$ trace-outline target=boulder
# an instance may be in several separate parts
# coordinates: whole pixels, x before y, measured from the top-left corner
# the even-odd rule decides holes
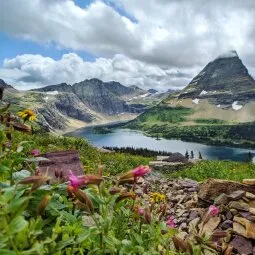
[[[213,203],[214,199],[223,193],[229,195],[234,192],[242,190],[246,192],[251,192],[249,193],[255,194],[255,185],[249,185],[234,181],[230,181],[217,179],[209,179],[203,183],[200,187],[200,189],[198,193],[198,198],[204,202]]]
[[[80,159],[78,152],[74,150],[70,150],[68,151],[61,151],[51,152],[39,155],[41,157],[49,159],[47,160],[39,161],[39,169],[40,173],[49,175],[50,177],[50,184],[58,182],[59,175],[60,177],[61,175],[61,179],[65,181],[68,179],[69,172],[71,169],[73,173],[78,176],[84,174],[83,168]]]
[[[238,253],[246,255],[253,254],[253,248],[251,240],[249,240],[241,236],[237,236],[231,241],[232,246]]]

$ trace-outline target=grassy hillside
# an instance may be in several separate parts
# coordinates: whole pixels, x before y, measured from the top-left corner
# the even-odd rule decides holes
[[[203,181],[209,178],[225,179],[229,180],[240,181],[244,179],[255,178],[255,163],[244,163],[228,161],[218,161],[204,160],[191,167],[186,168],[182,171],[172,173],[166,175],[169,177],[176,178],[180,177],[184,178],[188,178],[199,181]]]
[[[251,147],[255,147],[255,121],[251,122],[239,123],[235,121],[230,121],[221,117],[221,115],[217,115],[215,114],[211,116],[206,112],[202,115],[198,115],[198,109],[179,105],[170,105],[164,102],[141,115],[134,120],[126,124],[125,127],[129,128],[142,130],[148,134],[157,137],[163,137],[169,139],[181,139],[185,141],[193,141],[211,144],[219,144],[235,146]],[[232,110],[225,110],[226,112]]]
[[[113,175],[124,171],[132,169],[138,165],[147,165],[152,158],[120,153],[111,153],[113,154],[103,153],[99,152],[96,148],[91,146],[87,141],[81,138],[77,138],[58,136],[46,133],[42,135],[34,134],[36,135],[31,135],[20,133],[15,132],[13,136],[12,142],[13,146],[23,141],[27,141],[30,142],[26,144],[25,153],[29,154],[31,150],[36,148],[42,153],[46,152],[62,150],[69,150],[73,149],[78,150],[82,163],[84,166],[85,172],[92,172],[96,171],[99,164],[103,164],[108,173]],[[1,158],[0,163],[1,165]]]

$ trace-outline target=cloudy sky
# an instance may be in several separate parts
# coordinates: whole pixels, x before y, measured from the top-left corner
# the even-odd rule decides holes
[[[154,88],[161,90],[186,86],[192,78],[210,61],[222,53],[235,49],[249,70],[252,76],[255,77],[255,0],[225,0],[223,5],[223,0],[54,0],[0,0],[0,78],[20,89],[26,89],[64,82],[71,84],[87,79],[96,77],[105,81],[115,80],[125,85],[137,85],[145,89]]]

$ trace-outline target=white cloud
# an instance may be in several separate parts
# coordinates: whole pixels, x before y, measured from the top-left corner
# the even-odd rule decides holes
[[[44,44],[53,44],[70,51],[85,50],[98,57],[94,63],[88,63],[76,55],[68,54],[56,61],[50,58],[43,58],[39,56],[24,55],[13,59],[15,67],[11,65],[11,60],[5,61],[5,70],[0,70],[0,74],[7,75],[7,64],[9,70],[24,72],[24,80],[12,79],[23,86],[33,84],[37,86],[44,83],[51,84],[61,81],[66,81],[70,83],[94,76],[105,80],[114,79],[121,81],[125,84],[136,84],[146,87],[153,86],[163,89],[168,85],[185,85],[190,81],[190,77],[175,76],[178,70],[182,73],[195,74],[195,70],[199,71],[210,61],[220,54],[234,48],[253,75],[255,72],[255,18],[255,0],[242,1],[236,0],[219,0],[209,1],[199,0],[195,1],[185,0],[95,0],[85,8],[78,7],[72,0],[9,0],[0,2],[0,30],[10,35]],[[32,59],[32,64],[23,59]],[[23,64],[19,64],[19,58],[22,58]],[[129,17],[134,17],[135,21]],[[74,72],[75,67],[78,71]]]
[[[137,60],[133,60],[123,55],[118,54],[111,58],[97,58],[95,62],[89,62],[85,61],[75,53],[71,53],[67,54],[64,54],[60,60],[54,60],[50,58],[39,55],[26,54],[17,56],[14,58],[4,60],[4,68],[0,69],[0,77],[8,77],[11,71],[12,80],[5,80],[17,88],[24,89],[29,89],[35,87],[39,87],[51,84],[66,82],[70,84],[81,81],[85,79],[98,78],[104,81],[117,81],[127,86],[136,85],[146,89],[148,89],[152,87],[159,90],[166,90],[173,86],[184,86],[190,80],[197,70],[186,70],[187,73],[179,73],[170,68],[164,69],[157,66],[145,63]],[[193,72],[189,76],[188,72]],[[186,78],[187,82],[183,83]]]

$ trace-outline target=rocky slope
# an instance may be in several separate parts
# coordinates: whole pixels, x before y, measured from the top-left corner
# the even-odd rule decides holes
[[[162,194],[169,207],[166,211],[165,220],[171,217],[178,232],[177,236],[183,245],[181,249],[187,248],[188,241],[200,249],[197,254],[241,254],[252,255],[255,251],[255,225],[254,221],[255,217],[255,196],[254,194],[255,180],[244,180],[243,183],[238,182],[213,179],[209,179],[203,183],[199,183],[189,179],[165,179],[156,170],[154,173],[146,177],[145,181],[141,182],[136,191],[137,194],[142,194],[142,191],[146,191],[151,200],[155,197],[162,198]],[[208,217],[208,207],[212,205],[216,208],[215,214]],[[155,202],[160,204],[160,201]],[[204,235],[208,236],[205,239]]]

